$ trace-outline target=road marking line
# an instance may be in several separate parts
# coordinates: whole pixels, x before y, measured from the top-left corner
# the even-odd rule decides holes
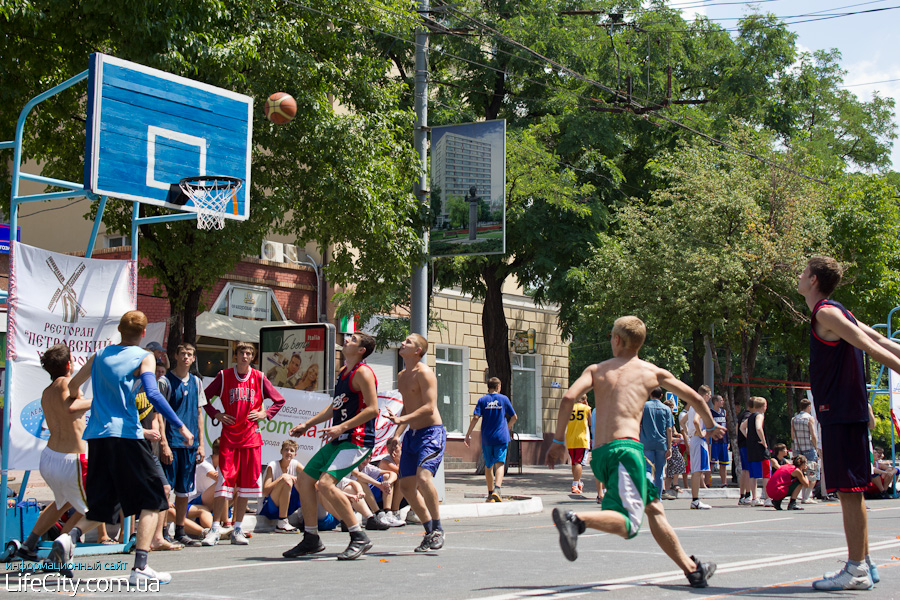
[[[583,595],[600,591],[607,591],[643,585],[651,585],[683,580],[685,575],[680,571],[668,571],[652,574],[641,575],[579,585],[558,586],[479,598],[474,600],[517,600],[524,598],[539,596],[553,598],[565,598]],[[718,567],[716,573],[727,573],[768,567],[774,565],[783,565],[815,561],[824,558],[846,554],[846,547],[839,547],[819,551],[729,563]],[[890,540],[869,545],[871,551],[900,546],[900,540]]]

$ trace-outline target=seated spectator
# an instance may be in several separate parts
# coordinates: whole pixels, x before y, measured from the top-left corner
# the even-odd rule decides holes
[[[800,455],[793,458],[793,462],[778,468],[769,480],[766,490],[775,510],[782,510],[781,505],[784,498],[790,496],[788,510],[803,510],[796,501],[803,487],[809,487],[809,481],[806,476],[807,460],[805,456]]]
[[[396,474],[391,471],[383,471],[370,463],[367,457],[357,468],[352,471],[348,478],[361,483],[362,490],[365,495],[364,499],[358,502],[364,505],[365,511],[352,502],[355,510],[365,517],[365,529],[370,530],[384,530],[391,527],[391,523],[385,520],[387,512],[383,511],[379,503],[385,493],[390,492],[396,479]]]
[[[872,482],[880,497],[889,497],[893,495],[892,492],[893,478],[898,473],[898,469],[892,465],[890,461],[884,460],[884,453],[883,448],[877,446],[873,448],[873,478]]]
[[[288,516],[300,507],[300,498],[297,486],[297,476],[303,469],[302,465],[294,459],[298,448],[297,442],[291,440],[285,440],[281,447],[281,460],[269,462],[263,477],[262,491],[265,498],[259,511],[260,515],[276,521],[275,533],[295,533],[299,531],[288,522]]]
[[[407,504],[398,486],[392,486],[391,490],[383,494],[383,498],[382,505],[387,513],[382,519],[393,527],[405,526],[406,522],[400,518],[400,509]],[[389,454],[382,459],[379,464],[379,469],[383,472],[387,472],[392,473],[391,477],[396,481],[399,477],[399,466],[402,444],[402,442],[394,447]]]

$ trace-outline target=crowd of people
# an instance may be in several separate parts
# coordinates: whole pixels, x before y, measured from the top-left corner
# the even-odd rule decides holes
[[[148,566],[149,551],[217,545],[223,538],[238,546],[251,543],[243,525],[250,498],[263,497],[258,513],[274,521],[277,534],[302,533],[302,540],[282,555],[294,559],[325,550],[319,531],[341,526],[351,539],[337,560],[355,560],[374,546],[366,532],[404,525],[397,512],[406,501],[426,530],[416,552],[439,550],[445,542],[433,477],[442,461],[448,437],[437,409],[437,377],[423,360],[429,345],[423,336],[411,333],[399,347],[404,366],[397,379],[404,409],[387,417],[398,427],[387,445],[389,452],[377,465],[371,463],[378,409],[375,372],[364,362],[376,345],[372,337],[358,332],[344,338],[343,361],[331,403],[318,414],[290,429],[290,436],[303,436],[314,426],[331,422],[321,433],[325,443],[305,466],[296,461],[297,443],[287,439],[281,446],[281,457],[262,468],[259,423],[276,415],[286,401],[266,375],[251,366],[257,351],[249,342],[235,346],[235,367],[220,371],[207,387],[190,370],[196,358],[191,344],[177,346],[175,367],[167,369],[161,347],[140,348],[148,320],[140,311],[129,311],[120,320],[121,343],[103,348],[75,374],[67,346],[50,347],[40,360],[52,379],[41,400],[51,437],[41,457],[41,474],[56,495],[18,551],[20,558],[36,561],[38,539],[65,514],[71,515],[50,549],[49,563],[65,569],[86,532],[136,515],[135,559],[129,580],[169,582],[171,576]],[[551,467],[568,458],[573,469],[572,494],[583,494],[582,468],[589,463],[596,481],[600,511],[578,512],[556,508],[551,513],[565,558],[577,559],[577,539],[588,527],[630,539],[637,535],[646,514],[654,540],[684,573],[691,587],[706,587],[717,566],[686,553],[666,517],[662,501],[677,498],[679,476],[691,492],[691,509],[710,510],[700,499],[700,489],[711,486],[713,469],[726,487],[729,447],[723,398],[702,385],[696,392],[669,372],[637,357],[647,335],[643,322],[632,316],[617,319],[610,335],[613,358],[587,368],[564,394],[547,460]],[[870,453],[869,425],[872,421],[862,370],[862,351],[900,372],[900,346],[857,321],[844,307],[828,298],[840,281],[841,267],[828,257],[812,257],[797,284],[812,312],[810,377],[817,419],[807,398],[791,421],[792,459],[785,443],[770,444],[765,431],[766,398],[752,396],[735,422],[741,471],[739,504],[800,511],[818,480],[823,494],[835,493],[841,503],[849,557],[843,569],[814,582],[818,590],[871,589],[880,577],[869,555],[864,493],[886,493],[897,472],[877,447]],[[517,414],[494,377],[477,403],[465,441],[467,446],[480,418],[488,502],[502,502],[501,487],[508,443]],[[209,457],[203,456],[204,413],[223,427]],[[300,363],[291,359],[275,377],[296,378]],[[688,408],[680,414],[663,392],[672,391]],[[80,389],[90,376],[93,386],[90,400]],[[594,410],[586,403],[589,391],[594,392]],[[289,520],[299,510],[299,527]],[[84,412],[93,414],[85,426]]]
[[[601,511],[583,512],[552,510],[563,555],[570,560],[577,560],[577,537],[590,528],[632,539],[637,534],[646,513],[654,540],[683,571],[692,587],[706,587],[717,566],[686,554],[666,518],[661,499],[672,499],[679,474],[686,481],[686,471],[691,471],[692,509],[710,509],[699,498],[699,488],[711,483],[712,465],[718,465],[722,485],[726,485],[723,463],[727,464],[726,416],[720,397],[712,397],[710,388],[703,386],[696,392],[667,371],[637,357],[647,335],[643,321],[632,316],[616,319],[610,337],[613,358],[587,368],[564,395],[559,408],[557,426],[547,461],[551,467],[565,458],[566,434],[578,398],[593,390],[597,426],[590,462],[594,474],[608,489],[601,502]],[[803,400],[791,423],[794,457],[788,462],[786,444],[769,445],[764,428],[767,400],[751,396],[744,411],[736,419],[741,472],[739,505],[770,506],[780,511],[786,497],[789,510],[803,510],[797,503],[813,502],[808,493],[819,476],[823,493],[835,493],[840,503],[849,557],[843,568],[813,582],[814,590],[868,590],[881,580],[869,553],[865,493],[873,488],[882,493],[887,480],[897,473],[892,465],[882,461],[883,452],[872,449],[869,431],[874,420],[865,384],[864,353],[895,371],[900,370],[900,345],[857,320],[844,306],[830,298],[844,275],[841,265],[831,257],[811,256],[798,279],[798,289],[811,312],[809,373],[817,423],[812,420],[810,400]],[[681,433],[674,432],[673,404],[661,406],[662,389],[671,391],[690,408],[680,417]],[[665,481],[670,490],[661,489],[658,468],[666,458]]]
[[[296,558],[325,550],[318,532],[339,526],[350,534],[350,544],[336,558],[352,561],[374,545],[363,530],[384,530],[406,524],[400,517],[401,503],[407,502],[423,524],[425,534],[415,552],[438,550],[445,544],[437,493],[432,479],[442,460],[447,437],[437,408],[436,377],[423,361],[429,345],[424,336],[412,334],[400,345],[405,367],[397,379],[404,402],[400,413],[389,417],[398,427],[388,444],[389,454],[376,465],[371,463],[378,406],[375,375],[364,359],[374,350],[375,340],[364,332],[346,336],[342,350],[344,361],[331,403],[317,415],[291,429],[290,436],[301,436],[313,426],[331,421],[321,434],[325,443],[305,466],[295,460],[298,444],[289,438],[281,446],[281,458],[262,467],[260,421],[272,419],[286,402],[274,384],[252,365],[257,349],[244,341],[235,345],[235,367],[221,370],[207,387],[191,370],[197,353],[190,343],[177,346],[175,366],[168,370],[166,356],[158,342],[140,347],[148,321],[141,311],[130,311],[121,318],[118,328],[122,341],[93,355],[76,374],[67,345],[54,345],[41,356],[42,365],[52,379],[41,398],[50,438],[41,458],[40,473],[54,493],[54,501],[43,510],[32,532],[18,545],[17,556],[38,563],[37,542],[62,519],[66,522],[54,540],[44,567],[71,576],[72,556],[88,532],[98,528],[98,541],[111,543],[106,525],[119,525],[121,536],[125,519],[135,519],[135,561],[128,580],[133,586],[145,581],[169,582],[172,575],[154,570],[148,563],[150,551],[180,550],[186,546],[214,546],[224,539],[235,545],[248,545],[253,534],[243,531],[249,500],[263,496],[258,513],[274,521],[276,533],[303,533],[301,541],[283,553],[285,558]],[[204,456],[204,413],[223,427],[209,457]],[[92,398],[86,398],[80,387],[90,378]],[[303,515],[298,528],[288,518],[298,511]]]

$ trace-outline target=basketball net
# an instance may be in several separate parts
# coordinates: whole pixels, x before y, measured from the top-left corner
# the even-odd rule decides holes
[[[184,179],[179,183],[184,194],[191,199],[197,211],[197,229],[220,230],[224,228],[225,208],[229,201],[236,200],[236,195],[243,185],[243,180],[234,178],[224,178],[211,177],[207,178],[198,177]]]

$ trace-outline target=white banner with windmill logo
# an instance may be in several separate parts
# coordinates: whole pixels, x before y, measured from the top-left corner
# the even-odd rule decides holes
[[[42,392],[51,382],[50,376],[40,367],[40,357],[50,347],[59,343],[68,344],[72,357],[73,368],[77,370],[96,351],[120,340],[117,328],[119,320],[124,313],[136,307],[136,265],[133,261],[98,260],[60,254],[17,243],[10,263],[9,318],[7,364],[11,366],[10,397],[10,437],[9,468],[32,470],[39,468],[40,453],[44,447],[49,434],[44,423],[41,401]]]

